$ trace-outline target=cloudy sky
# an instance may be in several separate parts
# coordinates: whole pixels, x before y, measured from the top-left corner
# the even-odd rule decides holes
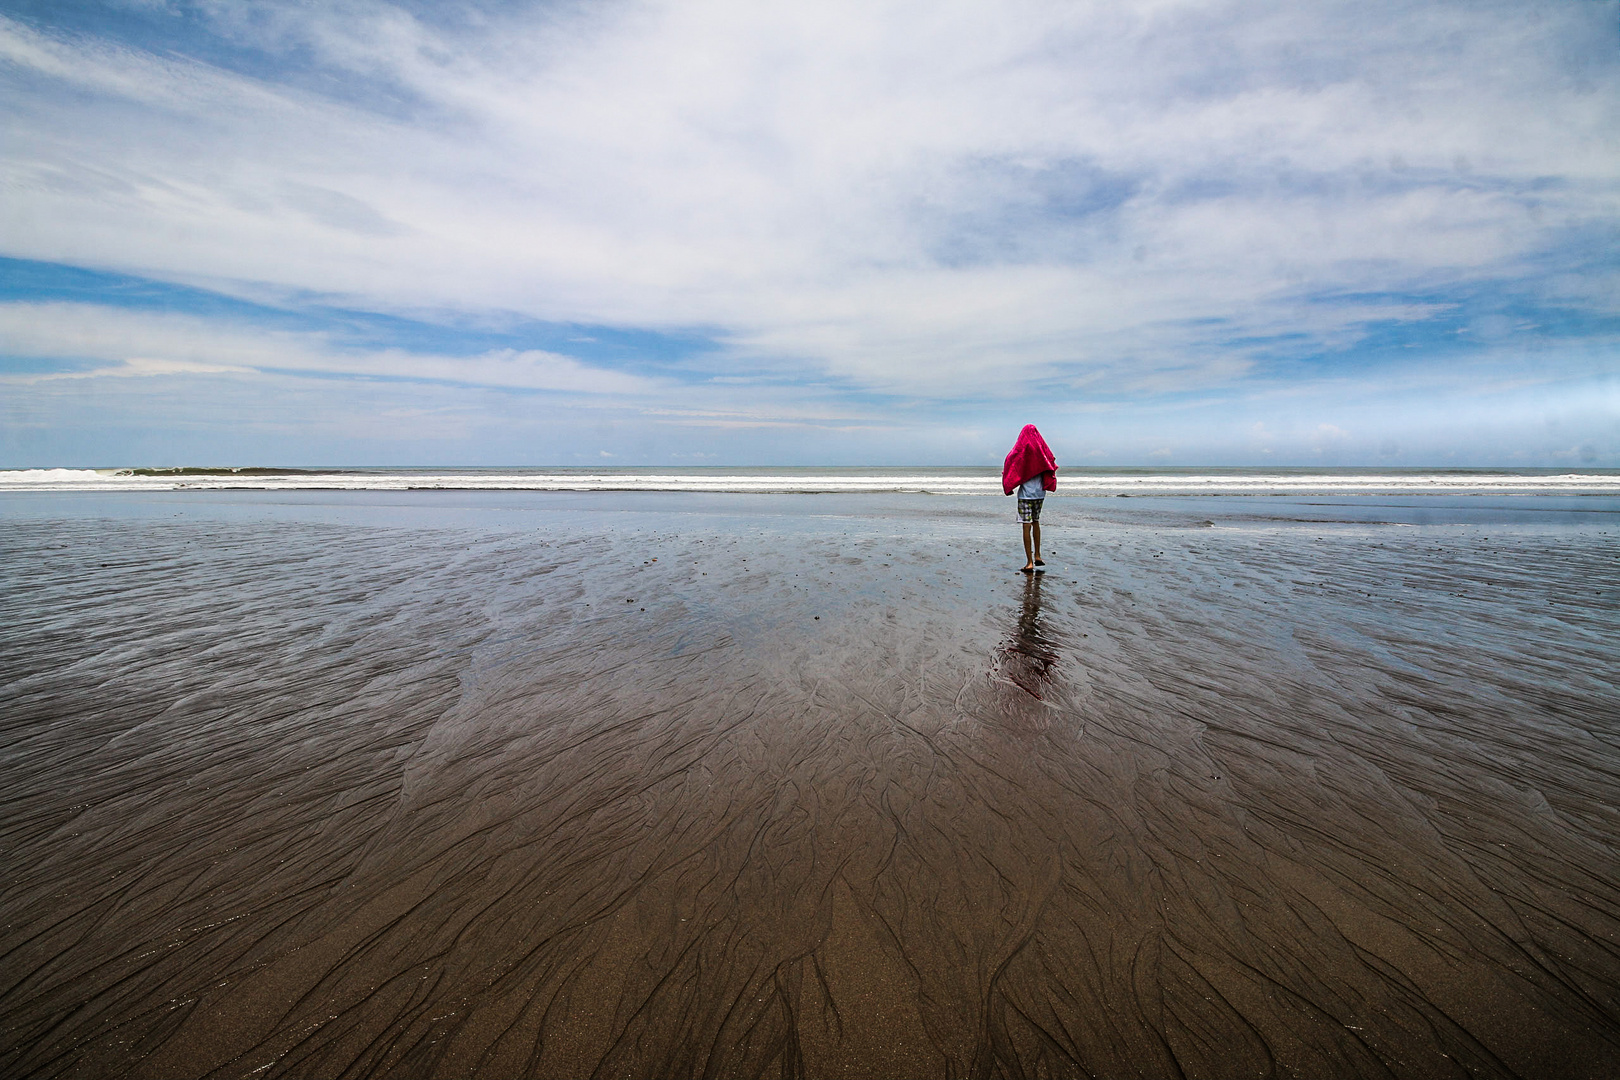
[[[1038,422],[1065,463],[1620,465],[1620,5],[1612,0],[1321,0],[917,0],[383,3],[372,0],[0,0],[0,466],[166,464],[968,464],[998,461],[1022,422]]]

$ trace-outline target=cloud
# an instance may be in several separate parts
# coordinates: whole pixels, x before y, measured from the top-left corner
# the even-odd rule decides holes
[[[5,381],[19,383],[106,377],[242,374],[275,371],[321,376],[381,377],[589,395],[647,395],[660,389],[656,381],[588,366],[573,358],[539,350],[495,350],[469,356],[446,356],[395,349],[375,350],[344,349],[324,334],[266,330],[178,313],[137,311],[92,303],[0,303],[0,335],[12,356],[112,363],[108,366],[6,376]]]
[[[190,361],[141,357],[130,357],[111,367],[103,367],[86,370],[60,371],[22,376],[0,377],[0,380],[16,383],[34,383],[52,381],[97,378],[149,377],[179,375],[254,374],[253,369],[226,365],[202,363]]]
[[[491,312],[603,325],[712,327],[740,372],[774,360],[864,389],[947,397],[1003,392],[1009,372],[1120,391],[1229,384],[1254,367],[1238,340],[1292,329],[1309,349],[1346,349],[1390,314],[1324,302],[1356,291],[1417,291],[1522,273],[1567,230],[1615,221],[1617,68],[1590,55],[1602,7],[1410,5],[838,3],[794,7],[703,2],[485,11],[434,23],[383,3],[214,5],[198,33],[232,43],[257,60],[243,70],[0,22],[12,99],[23,103],[11,125],[9,252],[36,258],[115,267],[171,279],[325,294],[377,310]]]
[[[366,400],[488,439],[481,416],[515,424],[509,392],[543,391],[673,437],[794,437],[804,460],[858,446],[994,455],[993,425],[1046,409],[1114,433],[1085,445],[1139,460],[1169,444],[1179,453],[1421,453],[1439,409],[1456,431],[1526,432],[1536,408],[1562,417],[1578,386],[1597,412],[1558,447],[1594,445],[1614,398],[1598,392],[1620,335],[1615,239],[1620,236],[1620,75],[1613,4],[1338,2],[942,0],[763,5],[726,0],[528,5],[206,1],[103,22],[70,5],[27,22],[0,17],[0,92],[5,94],[0,254],[199,287],[308,315],[296,333],[230,315],[128,309],[110,286],[103,303],[57,303],[11,291],[0,309],[1,352],[55,361],[54,369],[5,376],[16,393],[87,393],[101,381],[145,402],[209,381],[249,383],[308,405],[286,380],[399,380],[416,386]],[[350,339],[340,311],[399,316],[442,329],[433,348]],[[541,322],[578,329],[528,346],[452,348],[457,328]],[[706,347],[668,362],[597,343],[624,331],[679,332]]]

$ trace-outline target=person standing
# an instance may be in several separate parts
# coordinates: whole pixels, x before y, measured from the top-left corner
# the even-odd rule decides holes
[[[1058,467],[1052,452],[1034,425],[1025,425],[1004,463],[1003,480],[1004,495],[1017,494],[1017,514],[1022,526],[1026,563],[1021,569],[1023,573],[1032,574],[1044,571],[1040,545],[1040,516],[1046,493],[1056,489],[1055,473]]]

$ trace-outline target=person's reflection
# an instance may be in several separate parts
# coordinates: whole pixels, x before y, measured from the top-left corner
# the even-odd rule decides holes
[[[1041,624],[1041,588],[1044,575],[1036,574],[1025,578],[1023,600],[1015,632],[1003,643],[999,651],[1001,673],[1019,687],[1038,699],[1043,699],[1043,690],[1052,679],[1059,656],[1052,639],[1045,632]]]

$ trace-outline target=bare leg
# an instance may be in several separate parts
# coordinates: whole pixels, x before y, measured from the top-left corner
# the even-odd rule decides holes
[[[1035,556],[1034,552],[1038,547],[1038,539],[1036,542],[1037,548],[1032,548],[1031,540],[1032,536],[1032,528],[1039,529],[1028,521],[1022,524],[1023,541],[1026,554],[1025,569],[1033,568]]]
[[[1036,561],[1041,559],[1040,536],[1040,525],[1038,521],[1026,527],[1026,553],[1029,557],[1032,565]],[[1030,532],[1033,536],[1033,552],[1030,551]]]

